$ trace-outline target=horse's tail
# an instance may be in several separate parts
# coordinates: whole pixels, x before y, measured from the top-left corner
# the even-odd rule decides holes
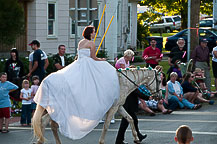
[[[38,139],[41,143],[44,143],[45,139],[43,135],[42,128],[42,116],[44,112],[45,109],[43,107],[38,104],[32,120],[32,125],[34,130],[34,134]]]

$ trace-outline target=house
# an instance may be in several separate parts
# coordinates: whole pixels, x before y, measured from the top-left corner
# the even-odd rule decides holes
[[[137,34],[137,4],[139,0],[19,0],[24,4],[25,10],[26,30],[25,39],[21,41],[26,46],[22,46],[16,45],[19,51],[32,51],[30,46],[27,45],[34,39],[38,39],[41,43],[41,47],[46,53],[51,54],[57,53],[57,49],[58,45],[62,44],[66,45],[67,49],[67,53],[76,54],[77,44],[82,37],[82,32],[85,26],[91,24],[98,28],[99,21],[101,17],[105,5],[106,3],[106,8],[105,12],[97,38],[96,43],[97,48],[113,15],[115,20],[113,20],[103,43],[101,49],[107,50],[108,57],[110,60],[114,60],[114,58],[128,48],[136,48]],[[77,1],[77,7],[74,6]]]

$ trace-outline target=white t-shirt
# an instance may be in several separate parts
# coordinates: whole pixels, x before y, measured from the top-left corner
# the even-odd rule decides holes
[[[32,96],[31,95],[32,90],[30,88],[27,90],[23,88],[22,90],[21,88],[21,93],[23,94],[23,98],[27,98]],[[31,104],[31,98],[30,100],[26,101],[28,100],[22,100],[22,104],[24,105]]]
[[[29,57],[29,61],[33,62],[33,57],[34,51],[30,53]],[[48,59],[47,58],[47,56],[45,52],[43,51],[42,51],[44,55],[42,58],[42,60]]]
[[[213,48],[212,54],[212,61],[217,62],[217,56],[216,58],[213,52],[216,51],[217,51],[217,46]]]
[[[62,64],[62,66],[65,66],[64,56],[60,56]]]
[[[176,94],[179,96],[180,96],[181,92],[180,86],[176,80],[175,83],[172,83],[174,89]]]

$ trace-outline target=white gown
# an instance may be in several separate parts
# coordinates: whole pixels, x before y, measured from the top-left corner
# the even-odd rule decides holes
[[[62,134],[72,139],[79,139],[83,137],[90,132],[97,126],[99,122],[112,105],[119,97],[119,92],[120,92],[118,76],[117,77],[116,69],[106,61],[96,61],[90,58],[90,49],[85,49],[78,50],[78,60],[69,65],[63,69],[51,74],[44,79],[41,84],[35,96],[34,101],[46,109],[53,120],[59,124],[59,129]]]

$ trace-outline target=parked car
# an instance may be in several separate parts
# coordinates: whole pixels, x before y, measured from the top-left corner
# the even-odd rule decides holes
[[[174,30],[179,30],[181,27],[181,17],[179,16],[164,16],[158,21],[150,24],[150,32],[159,32],[159,30],[162,30],[162,32],[170,33],[171,32]]]
[[[200,27],[211,29],[213,25],[213,18],[207,18],[202,20],[201,20],[199,24]]]
[[[172,16],[173,19],[175,23],[174,26],[175,31],[176,30],[180,30],[181,28],[181,16],[177,15],[176,16]]]
[[[202,38],[206,38],[208,41],[208,45],[210,52],[212,51],[213,47],[215,47],[217,43],[217,30],[215,29],[210,29],[212,30],[206,29],[199,29],[199,40],[204,39]],[[186,45],[187,46],[188,29],[184,29],[186,30],[183,30],[174,35],[167,38],[167,41],[165,45],[165,49],[168,51],[171,51],[172,48],[178,45],[176,44],[178,43],[176,43],[178,39],[179,38],[181,37],[185,39]]]

